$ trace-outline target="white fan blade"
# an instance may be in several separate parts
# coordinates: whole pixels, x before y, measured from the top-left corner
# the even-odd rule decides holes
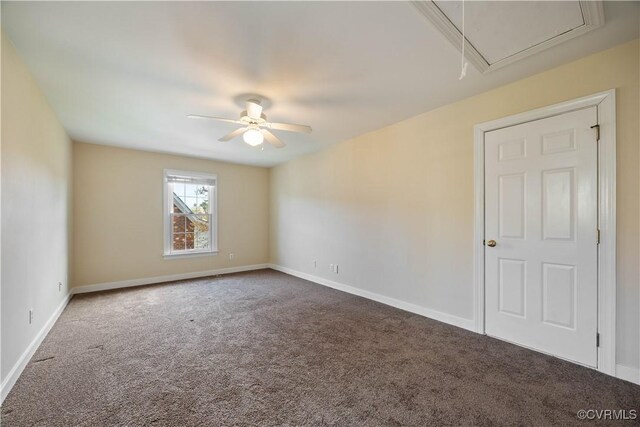
[[[271,129],[288,131],[295,132],[311,133],[312,129],[310,126],[293,124],[279,123],[265,123],[265,126]]]
[[[253,100],[248,100],[246,103],[246,107],[247,115],[251,118],[256,119],[260,119],[261,117],[262,112],[263,108],[259,103],[259,101]]]
[[[246,124],[238,120],[221,118],[217,117],[198,115],[189,115],[186,117],[196,119],[209,119],[214,120],[231,123],[238,124]]]
[[[265,129],[261,129],[260,131],[268,142],[272,145],[277,148],[282,148],[286,145],[272,133]]]
[[[228,134],[219,139],[220,142],[225,142],[230,140],[244,133],[249,128],[239,128]]]

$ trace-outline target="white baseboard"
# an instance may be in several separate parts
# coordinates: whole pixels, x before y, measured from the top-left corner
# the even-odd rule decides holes
[[[269,264],[257,264],[253,265],[233,267],[204,271],[152,277],[112,282],[108,282],[75,287],[71,289],[73,294],[77,294],[130,287],[189,279],[225,274],[249,271],[261,269],[269,268]]]
[[[475,332],[475,321],[472,319],[468,319],[445,313],[375,293],[309,274],[301,272],[274,264],[270,264],[269,267],[275,270],[294,276],[325,286],[382,303],[391,306],[416,314],[472,331]]]
[[[29,361],[66,307],[72,297],[72,293],[69,292],[56,309],[29,345],[9,372],[0,386],[0,404],[4,401]]]
[[[636,384],[640,385],[640,369],[638,368],[629,367],[624,365],[616,364],[616,377]]]

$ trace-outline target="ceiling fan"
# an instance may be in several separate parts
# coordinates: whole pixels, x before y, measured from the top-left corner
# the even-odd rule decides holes
[[[299,132],[310,133],[312,130],[310,126],[303,125],[268,122],[264,113],[262,112],[263,108],[258,100],[252,99],[246,100],[246,110],[241,112],[239,120],[199,115],[188,115],[187,118],[206,119],[210,119],[244,126],[220,138],[219,142],[227,142],[238,136],[242,135],[244,142],[254,147],[262,144],[265,140],[276,148],[281,148],[286,145],[269,130],[281,130],[293,132]]]

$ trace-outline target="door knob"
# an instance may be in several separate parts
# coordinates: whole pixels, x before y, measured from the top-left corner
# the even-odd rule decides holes
[[[495,247],[497,243],[495,240],[490,240],[488,241],[487,242],[487,246],[491,247]]]

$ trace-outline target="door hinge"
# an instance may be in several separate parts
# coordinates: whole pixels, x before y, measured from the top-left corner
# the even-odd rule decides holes
[[[598,332],[596,335],[596,346],[599,347],[600,347],[600,335]]]
[[[599,245],[601,241],[601,236],[600,229],[597,229],[597,244]]]
[[[591,129],[596,129],[596,140],[599,141],[600,141],[600,125],[598,124],[591,126]]]

